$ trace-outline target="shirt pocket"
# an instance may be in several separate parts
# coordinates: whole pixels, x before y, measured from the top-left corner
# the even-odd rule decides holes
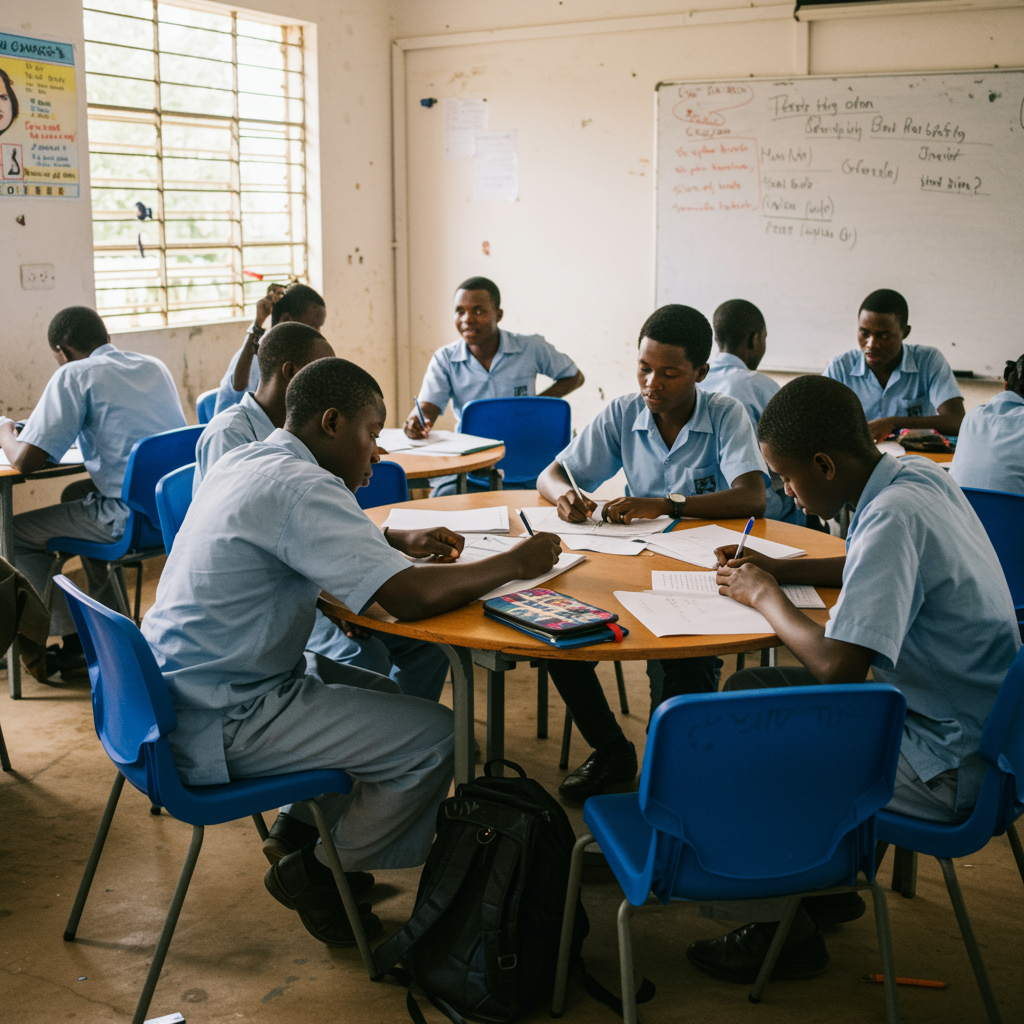
[[[501,381],[497,388],[500,397],[520,397],[533,396],[535,392],[536,374],[529,375],[517,375]]]
[[[681,467],[681,478],[678,485],[680,492],[687,496],[692,496],[717,492],[718,468],[717,464],[712,464],[702,467]]]
[[[903,399],[904,410],[902,414],[908,417],[917,417],[931,414],[930,410],[931,408],[928,394],[923,393]]]

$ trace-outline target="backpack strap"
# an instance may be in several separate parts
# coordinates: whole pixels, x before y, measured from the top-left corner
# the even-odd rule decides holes
[[[481,940],[488,954],[485,958],[492,991],[510,1008],[513,1004],[517,962],[515,950],[504,945],[501,925],[503,917],[517,918],[520,891],[509,900],[511,881],[520,858],[521,844],[508,837],[504,842],[499,843],[489,874],[483,897],[481,911]]]
[[[588,973],[581,959],[579,967],[580,978],[587,993],[591,996],[611,1009],[621,1017],[623,1016],[623,1006],[622,999],[616,996]],[[643,977],[635,996],[635,1003],[639,1005],[651,1001],[656,993],[656,987],[649,979]]]

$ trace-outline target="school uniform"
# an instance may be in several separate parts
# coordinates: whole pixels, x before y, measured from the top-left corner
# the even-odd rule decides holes
[[[970,410],[962,422],[953,459],[948,473],[960,486],[1024,494],[1024,397],[1012,391],[1003,391],[994,396],[988,403]]]
[[[659,431],[656,422],[639,393],[614,398],[557,457],[584,490],[593,490],[620,470],[626,471],[626,496],[663,497],[676,492],[688,497],[728,489],[739,476],[757,470],[767,481],[768,471],[757,444],[752,424],[741,403],[730,396],[697,390],[694,411],[669,449]],[[598,750],[622,734],[598,681],[592,663],[552,660],[548,670],[582,734],[591,746]],[[716,657],[648,661],[653,708],[667,698],[682,693],[709,692],[717,689]]]
[[[255,392],[259,385],[261,379],[258,360],[254,354],[252,359],[247,386],[241,391],[234,390],[233,379],[236,366],[245,347],[244,344],[233,356],[219,386],[214,408],[215,415],[240,402],[246,393]]]
[[[948,363],[937,349],[921,345],[903,343],[903,353],[899,364],[893,371],[884,390],[858,350],[850,350],[832,359],[823,375],[840,381],[852,389],[861,401],[867,420],[896,417],[935,416],[943,402],[962,396]]]
[[[167,366],[153,356],[121,351],[109,343],[96,348],[87,358],[67,362],[51,377],[18,439],[42,449],[56,463],[76,440],[95,489],[81,499],[20,514],[13,519],[16,563],[41,595],[45,590],[52,559],[45,546],[53,537],[68,536],[99,543],[113,543],[123,534],[131,509],[120,499],[130,451],[141,438],[187,425],[176,388]],[[120,584],[109,574],[106,562],[82,557],[91,595],[111,608],[119,608],[115,588]],[[67,635],[77,632],[60,588],[54,592],[50,635]]]
[[[317,609],[315,622],[307,642],[307,651],[335,662],[360,668],[391,677],[404,693],[436,701],[440,698],[449,667],[447,656],[435,644],[381,632],[357,639],[347,636],[339,626]],[[247,443],[266,440],[276,428],[250,392],[246,393],[239,403],[214,416],[201,435],[196,447],[196,468],[193,486],[193,499],[198,492],[201,483],[214,464],[227,453]]]
[[[392,681],[377,676],[372,687],[334,684],[361,670],[329,663],[319,675],[308,666],[303,650],[314,622],[317,597],[323,588],[361,612],[385,582],[410,566],[366,516],[343,481],[321,467],[298,437],[277,429],[265,441],[245,445],[224,455],[207,475],[188,512],[159,583],[155,603],[142,625],[167,684],[179,723],[169,739],[182,779],[191,786],[217,784],[236,778],[324,767],[344,768],[357,780],[352,794],[331,801],[329,816],[345,870],[414,866],[424,859],[433,839],[435,809],[447,793],[453,766],[452,712],[439,704],[395,692]]]

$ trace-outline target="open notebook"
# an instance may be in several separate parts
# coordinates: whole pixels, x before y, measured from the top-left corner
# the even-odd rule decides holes
[[[717,525],[709,525],[648,537],[648,548],[688,563],[711,569],[717,565],[716,548],[739,543],[743,535],[738,531],[729,530]],[[747,539],[745,547],[773,558],[783,559],[807,555],[805,550],[750,535]]]
[[[438,429],[432,431],[428,437],[422,440],[409,439],[401,428],[387,428],[382,430],[378,438],[378,444],[390,454],[411,454],[442,457],[448,457],[468,454],[497,447],[503,444],[502,440]]]

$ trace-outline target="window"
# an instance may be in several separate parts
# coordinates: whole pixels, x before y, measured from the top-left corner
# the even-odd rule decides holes
[[[148,0],[85,0],[84,18],[97,307],[112,328],[197,322],[241,316],[271,282],[307,279],[303,46],[302,26],[268,24],[227,9],[217,13]]]

